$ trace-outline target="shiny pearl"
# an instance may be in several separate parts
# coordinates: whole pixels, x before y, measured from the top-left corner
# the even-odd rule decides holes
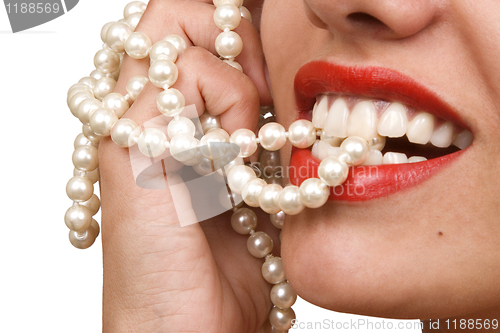
[[[93,216],[99,211],[100,206],[100,202],[98,198],[94,193],[91,198],[88,200],[84,202],[80,203],[80,205],[87,207],[91,213],[92,217]]]
[[[240,9],[236,6],[232,4],[222,4],[215,9],[214,16],[214,21],[219,29],[223,30],[227,28],[231,30],[236,29],[240,23],[241,19],[241,14]]]
[[[99,162],[97,149],[95,147],[86,145],[87,146],[81,146],[75,149],[72,156],[72,160],[75,168],[81,171],[91,171],[95,170],[98,166]]]
[[[226,4],[230,4],[234,5],[238,7],[241,7],[243,4],[243,0],[214,0],[213,2],[216,7],[218,7],[221,5]]]
[[[320,207],[324,205],[328,199],[330,191],[328,186],[323,183],[320,179],[316,178],[309,178],[303,182],[300,186],[300,195],[302,203],[307,207],[312,208],[316,208]]]
[[[90,211],[87,207],[79,205],[74,205],[69,208],[66,212],[65,217],[65,223],[67,227],[71,230],[78,231],[82,232],[89,228],[91,224],[92,220],[92,215]]]
[[[205,111],[199,118],[200,123],[203,131],[203,133],[207,133],[210,130],[216,128],[222,128],[220,118],[218,115],[213,115]]]
[[[371,150],[372,149],[381,151],[384,149],[386,142],[386,138],[382,136],[378,135],[376,135],[378,136],[370,140],[368,144]]]
[[[79,80],[78,82],[87,85],[90,89],[94,90],[93,89],[97,80],[95,78],[88,76],[90,77],[85,77]]]
[[[347,178],[349,169],[346,163],[342,161],[336,156],[330,156],[321,161],[318,170],[318,175],[321,180],[326,184],[330,186],[336,186],[340,185],[345,182]]]
[[[294,311],[290,308],[286,309],[282,309],[275,307],[270,311],[269,320],[272,326],[276,329],[280,331],[286,331],[290,329],[292,325],[292,320],[295,319],[295,315]]]
[[[248,206],[255,207],[259,207],[259,196],[262,190],[267,184],[263,179],[259,178],[254,178],[249,181],[243,185],[241,193],[243,199]]]
[[[277,184],[267,184],[262,190],[259,196],[259,205],[263,211],[269,214],[276,214],[281,210],[279,206],[277,201],[281,191],[282,191],[282,187]]]
[[[227,138],[223,134],[216,132],[210,131],[204,135],[200,141],[199,147],[201,152],[204,157],[214,160],[220,159],[226,154],[228,146],[227,142]]]
[[[239,129],[232,133],[230,138],[230,142],[235,144],[239,146],[241,150],[241,157],[248,157],[254,154],[258,147],[256,141],[256,137],[254,133],[250,130],[246,129]]]
[[[141,13],[136,13],[132,14],[126,18],[125,23],[133,30],[135,30],[139,23],[143,15],[142,11]]]
[[[124,49],[129,56],[135,59],[142,59],[148,56],[152,43],[151,39],[145,34],[141,32],[134,32],[129,35],[124,45]]]
[[[82,101],[77,108],[77,110],[76,114],[79,120],[84,124],[88,125],[91,114],[97,110],[97,109],[102,108],[102,103],[98,100],[95,98],[89,98]]]
[[[144,76],[139,75],[131,78],[128,82],[126,87],[127,93],[129,97],[132,101],[135,101],[140,93],[143,89],[145,85],[149,82],[148,78]]]
[[[170,89],[165,90],[158,95],[157,100],[157,107],[160,112],[166,116],[173,117],[181,113],[182,109],[185,105],[185,99],[183,94],[179,90],[172,88],[168,88]]]
[[[80,176],[74,176],[69,180],[67,184],[66,191],[68,196],[71,200],[79,202],[86,201],[90,199],[93,193],[93,185],[90,180],[84,177]]]
[[[83,146],[87,146],[92,144],[92,142],[85,137],[81,132],[75,139],[74,143],[74,147],[75,149],[78,147]]]
[[[141,152],[146,156],[151,157],[157,157],[161,155],[165,152],[166,148],[165,146],[166,136],[163,132],[158,129],[154,128],[146,128],[140,135],[138,139],[138,147]]]
[[[285,280],[286,279],[285,274],[282,263],[281,257],[272,257],[264,262],[262,266],[261,271],[263,276],[266,281],[272,284],[276,284]]]
[[[170,87],[175,83],[178,77],[178,69],[176,65],[172,62],[168,60],[158,60],[153,62],[150,67],[148,72],[150,81],[156,86],[160,88],[164,88],[166,86]]]
[[[109,22],[104,25],[101,30],[100,36],[102,41],[105,43],[107,43],[107,32],[110,26],[117,22],[112,21],[114,22]]]
[[[155,43],[151,48],[149,55],[152,62],[159,60],[168,60],[172,62],[176,61],[178,56],[178,52],[173,44],[164,40],[162,40]]]
[[[92,171],[86,172],[81,171],[75,168],[74,167],[73,176],[83,176],[88,179],[94,184],[99,180],[99,170],[97,167],[96,169]]]
[[[216,170],[214,170],[212,161],[203,157],[203,154],[201,160],[197,165],[193,166],[194,171],[200,175],[205,176],[210,174],[214,172]]]
[[[183,117],[179,117],[178,119],[174,119],[169,122],[167,129],[167,133],[169,138],[173,138],[175,136],[179,134],[188,134],[193,137],[194,137],[196,129],[194,124],[189,118]]]
[[[273,123],[268,123],[261,127],[258,134],[259,139],[261,144],[264,149],[271,151],[275,151],[281,149],[286,142],[285,131],[284,127],[281,124],[272,122]]]
[[[226,58],[234,58],[238,56],[241,52],[243,48],[243,43],[241,37],[236,33],[232,31],[226,31],[228,32],[223,32],[218,35],[215,42],[215,47],[217,52],[221,57]]]
[[[119,94],[121,93],[114,93],[108,94],[102,101],[102,103],[103,107],[114,111],[118,118],[121,118],[125,112],[130,108],[129,104],[123,95]]]
[[[275,306],[283,309],[290,308],[296,301],[297,295],[288,282],[282,282],[273,286],[271,290],[270,296],[271,300]]]
[[[116,116],[115,112],[109,109],[105,108],[101,108],[92,113],[89,120],[89,124],[92,130],[96,135],[105,136],[109,136],[112,128],[114,124],[118,121],[118,117]]]
[[[96,69],[91,72],[89,76],[95,78],[97,80],[98,80],[103,77],[107,75],[103,73]]]
[[[254,230],[257,226],[257,217],[255,213],[251,209],[245,208],[239,208],[232,214],[231,219],[231,224],[233,228],[237,233],[245,235],[245,234],[249,234],[251,230]]]
[[[288,215],[296,215],[300,213],[305,208],[301,201],[300,192],[300,188],[296,186],[291,185],[285,187],[281,192],[277,199],[278,205],[283,212]]]
[[[183,52],[187,47],[187,45],[184,39],[181,37],[177,35],[168,35],[168,36],[163,39],[163,40],[171,43],[176,49],[179,54]]]
[[[93,95],[87,92],[76,92],[68,101],[68,105],[71,112],[75,117],[77,117],[77,113],[80,103],[87,99],[94,99]]]
[[[93,91],[88,85],[81,83],[76,83],[69,88],[67,94],[67,102],[69,107],[69,102],[72,97],[77,93],[84,92],[90,94],[88,95],[93,95]]]
[[[246,182],[252,179],[256,178],[255,172],[249,167],[244,165],[240,165],[232,168],[227,175],[228,184],[231,190],[232,191],[238,194],[241,194],[242,189]]]
[[[87,139],[93,143],[99,143],[102,138],[102,136],[96,135],[88,125],[83,125],[82,128],[82,133]]]
[[[180,134],[173,137],[170,142],[170,154],[178,161],[182,163],[189,161],[196,157],[198,150],[198,140],[189,134]]]
[[[369,147],[367,141],[360,137],[356,137],[352,136],[354,137],[349,137],[345,139],[342,143],[340,147],[342,153],[346,153],[349,157],[346,162],[351,165],[361,165],[365,160],[369,151]]]
[[[140,129],[135,121],[126,118],[122,118],[117,121],[113,127],[111,133],[111,137],[114,142],[119,146],[125,148],[133,146],[135,143],[135,138],[137,141],[140,134]]]
[[[282,211],[279,212],[274,214],[271,214],[270,216],[270,220],[273,225],[274,226],[279,229],[282,229],[284,224],[285,218],[285,213]]]
[[[219,192],[219,201],[224,209],[227,211],[237,209],[242,207],[243,205],[243,201],[240,195],[228,191],[226,187],[223,187]]]
[[[273,248],[273,241],[271,237],[266,233],[259,230],[249,237],[247,241],[247,248],[251,255],[257,258],[263,258],[267,255],[270,254]]]
[[[125,19],[129,17],[131,15],[137,13],[143,13],[146,9],[147,5],[144,2],[140,1],[132,1],[125,6],[123,15]]]
[[[298,148],[307,148],[311,146],[316,140],[316,131],[312,123],[307,120],[301,119],[292,123],[289,128],[289,139],[292,145]]]
[[[252,22],[252,17],[251,13],[246,7],[242,6],[241,5],[240,10],[241,17],[246,19],[250,22]]]
[[[116,82],[113,78],[107,77],[103,77],[96,82],[96,85],[94,89],[94,96],[100,100],[101,100],[107,95],[113,92],[114,88],[115,88]]]
[[[215,129],[210,129],[209,132],[213,132],[221,134],[225,139],[226,141],[224,142],[229,142],[230,140],[230,135],[224,129],[220,128],[213,128]],[[234,151],[236,155],[237,154],[238,154],[240,150],[239,147]],[[234,144],[232,147],[236,148],[236,146]]]
[[[108,29],[106,33],[106,44],[112,49],[117,52],[124,52],[124,44],[127,39],[132,32],[132,30],[127,24],[119,22],[115,22]]]
[[[95,54],[94,59],[94,64],[97,70],[101,72],[106,74],[115,72],[120,66],[120,58],[116,52],[107,48],[105,48],[100,50]]]
[[[75,247],[81,249],[85,249],[89,247],[93,244],[99,233],[99,228],[97,222],[93,219],[91,225],[85,231],[81,232],[70,230],[69,235],[69,239],[71,244]]]
[[[228,64],[232,67],[240,71],[241,72],[243,72],[243,69],[241,65],[237,62],[231,59],[227,59],[223,61]]]

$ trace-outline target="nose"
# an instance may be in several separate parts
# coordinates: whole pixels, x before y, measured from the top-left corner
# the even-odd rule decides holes
[[[335,33],[346,34],[359,37],[368,36],[383,39],[400,39],[412,36],[423,30],[430,25],[439,12],[439,0],[303,0],[307,15],[312,24]]]

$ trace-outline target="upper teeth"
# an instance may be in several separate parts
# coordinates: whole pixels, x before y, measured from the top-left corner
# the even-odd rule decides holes
[[[446,148],[452,144],[461,149],[465,149],[472,143],[473,137],[470,131],[460,128],[448,121],[444,121],[426,112],[410,112],[405,105],[395,102],[391,103],[383,110],[377,110],[377,104],[369,100],[359,100],[349,109],[349,99],[329,94],[324,94],[319,96],[313,110],[312,122],[315,128],[322,129],[321,140],[317,141],[312,150],[314,156],[322,160],[328,156],[337,155],[341,152],[334,148],[339,146],[343,138],[350,136],[362,137],[368,141],[373,140],[372,150],[364,164],[369,165],[403,163],[412,163],[425,160],[425,157],[415,156],[409,158],[403,153],[388,152],[383,156],[381,152],[385,143],[385,137],[394,138],[404,137],[405,133],[409,141],[416,144],[425,144],[429,142],[436,147]]]

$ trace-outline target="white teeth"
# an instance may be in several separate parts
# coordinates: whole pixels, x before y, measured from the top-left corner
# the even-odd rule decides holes
[[[383,157],[383,164],[400,164],[407,163],[408,161],[406,154],[400,153],[391,152],[387,152]]]
[[[399,103],[392,103],[385,111],[382,115],[377,126],[378,132],[381,136],[395,138],[404,136],[406,133],[408,125],[408,120],[405,107]]]
[[[332,137],[336,137],[343,138],[347,137],[348,132],[347,127],[349,115],[349,110],[344,98],[341,97],[336,99],[330,108],[326,117],[324,128],[325,134]]]
[[[333,147],[331,147],[327,142],[320,140],[315,142],[312,149],[312,155],[317,158],[321,160],[325,159],[328,155],[328,149]]]
[[[467,130],[464,130],[458,134],[456,138],[453,142],[454,145],[460,149],[464,149],[468,147],[472,144],[473,138],[473,136],[471,132]]]
[[[428,113],[424,112],[419,112],[414,118],[408,125],[407,134],[408,140],[413,143],[422,144],[427,144],[431,138],[433,134],[434,126],[434,116]]]
[[[366,159],[363,164],[364,165],[381,165],[383,162],[383,156],[380,150],[371,149],[368,154]]]
[[[327,155],[329,156],[333,156],[340,157],[340,156],[342,153],[340,147],[329,147],[327,151]]]
[[[408,159],[409,164],[410,163],[414,163],[424,161],[428,160],[427,159],[427,158],[420,156],[413,156]]]
[[[375,107],[373,103],[369,101],[364,101],[356,104],[348,120],[347,128],[347,132],[348,136],[356,136],[364,138],[368,141],[377,136],[377,116]]]
[[[446,148],[450,146],[453,140],[453,124],[450,122],[445,122],[442,124],[434,131],[432,136],[430,140],[433,145],[437,147],[444,148]]]
[[[331,146],[336,147],[340,147],[341,144],[343,140],[343,138],[327,136],[323,130],[320,136],[320,140],[324,141],[330,144]]]
[[[322,95],[318,98],[319,102],[317,101],[313,109],[312,123],[315,128],[323,128],[328,112],[328,95]]]

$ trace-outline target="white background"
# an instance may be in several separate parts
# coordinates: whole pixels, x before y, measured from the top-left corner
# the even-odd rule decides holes
[[[119,20],[127,0],[82,0],[75,8],[60,18],[24,32],[12,34],[5,9],[0,7],[0,142],[2,149],[0,168],[2,197],[0,201],[2,217],[0,244],[0,332],[22,332],[100,332],[102,303],[102,265],[100,237],[90,249],[84,251],[73,248],[68,241],[68,231],[62,219],[71,202],[65,194],[66,183],[72,175],[71,157],[74,139],[81,129],[81,124],[71,114],[66,105],[66,92],[68,87],[93,70],[93,56],[103,43],[99,39],[101,26],[110,20]],[[299,300],[294,308],[300,322],[333,321],[349,322],[362,317],[331,312]],[[372,330],[361,327],[353,330],[322,329],[294,329],[289,332],[371,332]],[[380,330],[376,332],[419,332],[420,330]],[[381,324],[382,319],[368,318],[375,326]],[[396,328],[399,321],[390,321]]]

